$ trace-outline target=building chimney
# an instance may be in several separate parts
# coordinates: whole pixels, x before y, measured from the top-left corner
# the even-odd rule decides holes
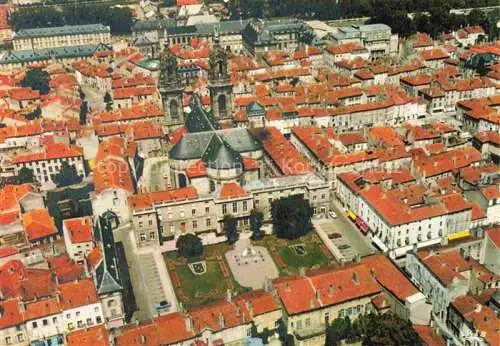
[[[321,301],[322,297],[322,294],[320,289],[317,289],[316,292],[316,299],[319,301]]]
[[[246,307],[249,313],[250,317],[253,317],[254,312],[253,310],[253,306],[251,302],[252,301],[247,301],[245,302],[246,306]]]
[[[221,313],[223,312],[219,312],[218,318],[220,327],[221,329],[225,328],[225,324],[224,315]]]
[[[352,279],[354,283],[354,284],[359,285],[360,281],[359,280],[359,274],[357,272],[353,272],[353,276]]]
[[[185,327],[187,331],[191,332],[193,329],[193,323],[192,319],[190,315],[186,315],[185,320]]]
[[[229,302],[231,302],[232,298],[232,291],[229,289],[227,289],[226,294],[226,300]]]
[[[476,303],[475,310],[473,310],[477,313],[480,313],[482,309],[482,305],[478,303],[477,305]]]
[[[23,313],[25,312],[25,303],[21,300],[19,300],[19,311]]]
[[[329,297],[333,296],[334,290],[334,288],[332,284],[329,284],[328,289],[328,295]]]
[[[146,344],[146,339],[145,335],[141,335],[140,338],[140,343],[142,344]]]

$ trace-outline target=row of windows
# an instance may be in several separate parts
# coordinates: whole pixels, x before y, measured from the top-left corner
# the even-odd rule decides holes
[[[8,345],[12,344],[13,342],[13,338],[11,336],[7,336],[5,339],[5,343]],[[24,340],[24,335],[22,334],[18,334],[16,338],[17,340],[17,342],[23,342]]]
[[[231,204],[232,208],[231,207],[232,213],[237,213],[238,211],[238,203],[236,202],[232,202]],[[223,214],[227,214],[228,212],[228,206],[230,203],[224,203],[222,206],[222,212]],[[248,206],[247,201],[243,201],[242,204],[242,211],[245,212],[248,210]]]
[[[46,318],[42,320],[42,326],[49,326],[50,322],[50,320]],[[90,326],[94,324],[92,318],[88,318],[86,319],[86,323],[89,327]],[[38,321],[33,321],[32,324],[32,328],[36,330],[39,326]],[[78,320],[77,323],[78,328],[83,328],[84,324],[83,320]],[[58,322],[58,318],[59,317],[56,316],[52,317],[52,324],[57,324]],[[102,317],[97,315],[96,319],[96,323],[98,324],[102,323]],[[69,319],[71,318],[71,314],[67,314],[66,316],[68,320]],[[75,317],[79,317],[80,313],[81,312],[77,312]],[[97,313],[99,310],[97,307],[95,309]]]

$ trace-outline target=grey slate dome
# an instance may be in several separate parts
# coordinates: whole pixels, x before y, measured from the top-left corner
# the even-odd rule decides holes
[[[235,151],[218,135],[214,135],[211,140],[208,146],[203,155],[202,159],[206,164],[209,168],[218,169],[228,169],[243,168],[243,161],[241,155]]]

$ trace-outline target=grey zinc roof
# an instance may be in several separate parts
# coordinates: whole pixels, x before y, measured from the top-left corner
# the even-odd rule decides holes
[[[226,142],[217,134],[212,136],[211,140],[204,153],[202,159],[206,163],[208,167],[216,169],[230,169],[234,168],[243,167],[243,164],[241,155],[231,148],[231,146]]]
[[[98,33],[103,33],[110,32],[110,27],[102,24],[87,24],[85,25],[62,26],[56,27],[35,28],[31,29],[23,29],[15,33],[14,39],[19,38],[26,38],[45,37],[50,36],[73,35],[81,34]]]
[[[103,259],[97,267],[95,272],[96,280],[96,289],[99,294],[104,294],[118,291],[123,289],[119,273],[117,261],[117,256],[115,246],[114,239],[110,222],[100,215],[96,221],[94,227],[94,233],[95,239],[100,240],[102,249]]]
[[[152,71],[158,71],[160,66],[160,63],[158,59],[143,59],[136,63],[136,65],[142,68]]]
[[[380,31],[391,30],[391,29],[388,25],[380,23],[375,23],[377,24],[371,24],[363,25],[359,26],[359,30],[362,32],[376,31]]]
[[[249,20],[230,20],[228,21],[223,21],[216,23],[204,23],[192,25],[180,26],[175,27],[171,27],[167,29],[167,34],[170,35],[195,34],[202,36],[211,36],[214,32],[216,26],[219,33],[222,34],[237,33],[241,33],[247,24],[248,24]]]
[[[233,128],[233,129],[214,131],[209,131],[193,133],[189,133],[183,136],[173,147],[168,154],[172,159],[181,160],[199,159],[202,158],[214,136],[218,137],[228,144],[235,152],[240,153],[250,152],[260,149],[260,143],[250,134],[248,130],[240,128]]]
[[[132,29],[134,32],[147,31],[156,30],[160,30],[166,28],[170,28],[176,26],[176,21],[173,19],[166,18],[168,19],[143,20],[139,21],[138,21],[133,24]]]
[[[172,159],[181,160],[197,159],[201,158],[207,147],[212,137],[215,135],[214,132],[200,132],[196,133],[189,133],[183,136],[173,147],[170,151],[169,155]]]
[[[262,147],[259,142],[247,129],[241,128],[232,128],[230,129],[217,131],[216,133],[220,136],[236,151],[240,153],[243,153],[258,150]]]
[[[43,60],[67,58],[80,57],[86,57],[93,56],[95,52],[100,51],[113,50],[110,46],[103,44],[90,44],[88,45],[84,45],[64,47],[30,50],[10,51],[1,55],[0,58],[0,64],[19,63]]]
[[[217,126],[213,120],[213,119],[203,108],[200,101],[198,101],[193,104],[192,102],[192,111],[187,115],[186,120],[186,126],[189,133],[201,132],[208,131],[212,131],[216,130]]]

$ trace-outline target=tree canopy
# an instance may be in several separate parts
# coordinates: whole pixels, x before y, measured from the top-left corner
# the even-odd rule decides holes
[[[177,239],[176,246],[179,253],[181,257],[187,258],[198,257],[202,255],[204,250],[203,245],[201,239],[197,235],[188,233],[189,234],[182,235]]]
[[[46,94],[50,91],[49,82],[49,75],[47,71],[39,68],[33,68],[35,69],[30,69],[26,72],[21,84],[22,87],[28,87],[32,89],[37,90],[42,94]]]
[[[311,218],[313,214],[313,211],[308,202],[301,195],[298,195],[274,200],[271,205],[271,209],[273,228],[274,233],[280,238],[291,239],[296,239],[306,234],[312,230],[312,223]]]
[[[29,120],[39,119],[40,118],[42,114],[42,110],[41,110],[40,106],[37,106],[34,110],[27,114],[25,116],[26,119]]]
[[[235,243],[239,238],[239,234],[237,230],[237,220],[233,217],[230,215],[225,215],[223,221],[223,227],[228,243],[231,244]]]
[[[77,174],[76,169],[74,165],[70,165],[65,161],[64,161],[59,172],[54,176],[54,181],[57,187],[63,187],[80,183],[83,178]]]
[[[51,8],[44,7],[28,8],[19,8],[12,14],[12,23],[16,31],[21,29],[43,27],[50,27],[66,25],[95,24],[100,23],[110,26],[112,34],[126,34],[131,32],[132,20],[132,12],[130,8],[126,7],[112,7],[107,4],[81,4],[78,6],[64,6],[58,10]]]
[[[88,108],[88,104],[86,100],[83,100],[81,103],[80,107],[79,118],[79,122],[81,125],[85,125],[87,121]]]
[[[335,319],[327,329],[326,341],[326,345],[331,346],[340,345],[341,340],[348,339],[361,339],[363,345],[384,346],[420,346],[422,344],[417,334],[412,327],[410,322],[401,319],[395,315],[390,313],[380,315],[372,313],[366,315],[362,315],[352,323],[348,317]]]
[[[17,180],[16,178],[18,184],[31,183],[33,183],[35,180],[34,174],[32,169],[26,167],[22,167],[18,173],[17,178]]]
[[[264,233],[261,229],[263,222],[263,220],[264,216],[262,212],[256,209],[252,209],[251,213],[250,214],[250,228],[252,232],[251,240],[257,240],[261,239],[264,235]]]

